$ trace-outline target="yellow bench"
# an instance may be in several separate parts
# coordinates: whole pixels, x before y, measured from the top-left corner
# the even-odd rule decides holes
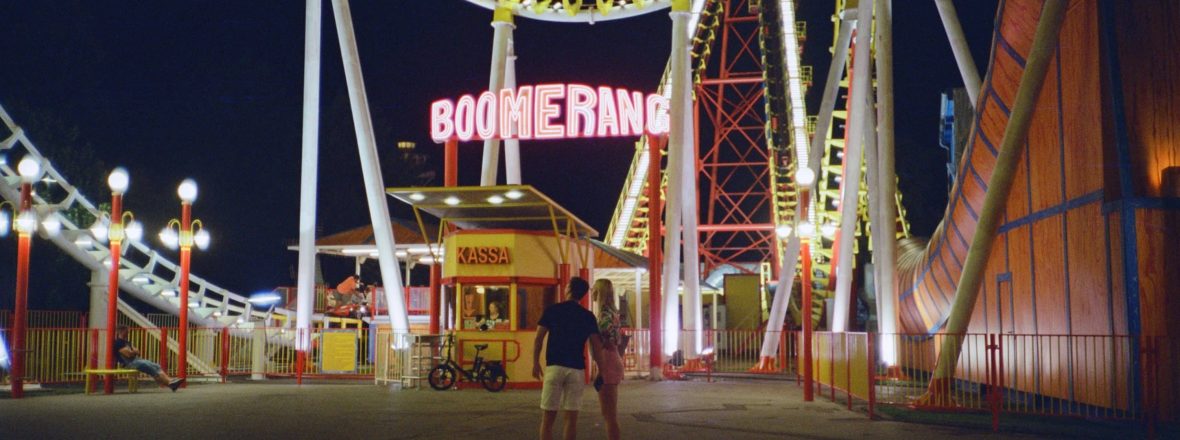
[[[120,378],[126,378],[128,383],[128,391],[134,393],[138,391],[138,383],[140,371],[133,369],[84,369],[85,381],[85,389],[87,394],[91,394],[91,382],[93,377],[97,375],[108,376],[106,375],[114,376],[112,380],[117,380]]]

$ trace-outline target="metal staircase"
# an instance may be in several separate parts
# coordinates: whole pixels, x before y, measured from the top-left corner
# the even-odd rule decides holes
[[[101,217],[102,212],[60,173],[49,159],[38,150],[25,132],[0,105],[0,159],[0,197],[15,202],[19,200],[20,177],[15,168],[15,159],[27,156],[39,161],[45,178],[38,183],[32,206],[39,217],[56,216],[61,224],[61,232],[54,236],[43,236],[90,271],[108,272],[110,250],[87,229],[88,225],[77,225],[62,212],[79,209],[93,218]],[[177,315],[180,306],[177,296],[180,267],[144,243],[126,240],[122,249],[119,272],[121,291],[162,311]],[[199,326],[231,329],[234,335],[247,336],[254,327],[263,327],[270,317],[270,312],[253,310],[246,297],[233,293],[198,276],[190,275],[190,284],[195,290],[190,291],[190,323]],[[141,325],[153,326],[147,318],[120,300],[119,309]],[[282,342],[293,339],[290,332],[274,332],[272,339]],[[272,312],[294,318],[294,311],[279,308]],[[59,200],[48,200],[50,194],[63,194]],[[284,319],[288,326],[295,319]],[[175,340],[168,344],[175,350]]]

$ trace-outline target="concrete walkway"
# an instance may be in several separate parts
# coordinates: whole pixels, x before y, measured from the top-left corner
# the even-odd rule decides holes
[[[497,394],[475,389],[459,391],[403,390],[366,384],[332,382],[299,386],[285,380],[257,383],[197,384],[176,393],[147,387],[138,394],[94,395],[34,394],[22,400],[0,399],[0,439],[158,438],[227,439],[305,438],[334,439],[394,438],[401,439],[525,439],[537,437],[539,391],[506,391]],[[803,404],[800,388],[789,382],[727,382],[723,383],[627,381],[621,390],[620,417],[624,438],[659,439],[755,439],[778,438],[825,439],[865,438],[911,440],[931,438],[1034,438],[1030,436],[999,435],[979,430],[886,421],[869,421],[865,416],[819,397],[814,403]],[[595,394],[591,387],[586,393],[578,430],[580,439],[606,438]]]

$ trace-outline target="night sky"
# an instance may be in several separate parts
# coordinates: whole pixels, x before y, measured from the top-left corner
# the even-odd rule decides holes
[[[143,222],[156,249],[155,233],[180,211],[174,188],[184,177],[196,178],[201,190],[193,211],[214,234],[210,251],[194,253],[193,272],[244,295],[292,283],[295,253],[285,249],[297,235],[301,133],[304,2],[167,1],[162,3],[74,1],[10,2],[0,9],[0,102],[48,157],[95,203],[109,199],[104,175],[117,164],[129,168],[132,182],[125,204]],[[352,11],[386,185],[441,184],[441,147],[429,142],[427,112],[430,101],[486,90],[492,32],[489,11],[460,0],[400,1],[354,0]],[[939,222],[946,201],[945,154],[937,145],[939,92],[962,84],[932,1],[895,1],[895,55],[898,173],[915,233],[928,235]],[[661,12],[629,20],[580,25],[516,21],[517,83],[572,82],[654,91],[668,58],[671,21]],[[605,233],[633,153],[633,139],[604,139],[589,141],[536,141],[522,143],[523,178]],[[318,221],[323,235],[367,224],[368,216],[330,2],[325,1],[321,110],[321,137]],[[85,309],[88,274],[46,241],[34,241],[29,307],[36,309]],[[810,22],[803,63],[815,65],[815,78],[825,77],[830,48],[832,1],[803,1],[797,15]],[[977,64],[985,70],[996,4],[986,1],[956,2]],[[16,240],[0,239],[0,308],[11,309]],[[470,143],[460,146],[460,184],[477,184],[481,145]],[[403,139],[419,143],[414,153],[426,162],[409,165],[395,145]],[[347,273],[352,263],[325,260],[330,283]],[[808,95],[809,113],[816,113],[822,85],[817,82]],[[393,216],[410,216],[408,208],[390,200]]]

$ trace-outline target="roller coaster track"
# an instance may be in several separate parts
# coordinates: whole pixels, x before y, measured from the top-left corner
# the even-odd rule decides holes
[[[698,83],[707,66],[725,8],[739,3],[757,13],[760,29],[758,42],[761,52],[765,133],[772,201],[773,224],[790,224],[798,199],[793,177],[798,165],[793,140],[802,135],[804,140],[817,135],[825,137],[822,165],[818,167],[817,188],[807,207],[808,217],[814,225],[837,224],[840,219],[839,195],[843,166],[843,129],[847,116],[846,103],[839,104],[825,133],[814,133],[816,118],[808,115],[802,101],[812,80],[812,68],[799,64],[807,27],[805,22],[783,23],[784,18],[793,19],[793,11],[784,15],[781,1],[708,1],[700,13],[692,50],[696,65],[695,79]],[[612,245],[642,254],[646,249],[648,215],[646,201],[650,190],[647,186],[646,173],[650,159],[645,142],[640,140],[607,236]],[[817,317],[822,313],[823,299],[831,297],[835,287],[831,275],[834,271],[833,238],[818,232],[813,249],[813,294],[819,298],[812,313]],[[861,187],[858,207],[858,236],[868,236],[867,192]],[[910,236],[900,191],[895,197],[898,223],[894,228],[899,238]],[[844,71],[840,87],[847,96],[848,80],[849,59],[842,67]],[[792,64],[798,67],[794,85],[787,66]],[[782,255],[782,240],[775,240],[775,254]],[[838,1],[837,14],[844,8],[844,1]],[[788,44],[787,35],[797,39],[795,44]],[[837,26],[850,24],[836,19]],[[795,47],[794,51],[784,50],[784,46]]]
[[[0,159],[0,197],[16,203],[19,199],[20,176],[13,165],[15,158],[30,157],[40,163],[44,178],[35,185],[33,208],[41,219],[56,215],[62,225],[61,232],[55,236],[41,235],[88,270],[102,272],[108,271],[110,251],[106,245],[95,238],[86,225],[76,224],[80,217],[99,218],[102,214],[97,205],[87,198],[59,172],[52,162],[37,149],[23,128],[0,106],[0,118],[3,122],[3,129],[0,133]],[[162,311],[177,315],[179,309],[178,290],[180,267],[143,242],[125,240],[119,270],[119,286],[122,291]],[[190,324],[206,327],[229,328],[239,333],[261,326],[275,317],[295,316],[293,311],[280,308],[269,311],[254,310],[247,298],[224,289],[199,276],[190,275],[190,304],[195,303],[189,310]],[[150,326],[149,320],[120,299],[119,309],[139,325]],[[287,325],[295,320],[286,318]],[[201,370],[198,360],[194,367]],[[175,350],[175,340],[169,343]]]

